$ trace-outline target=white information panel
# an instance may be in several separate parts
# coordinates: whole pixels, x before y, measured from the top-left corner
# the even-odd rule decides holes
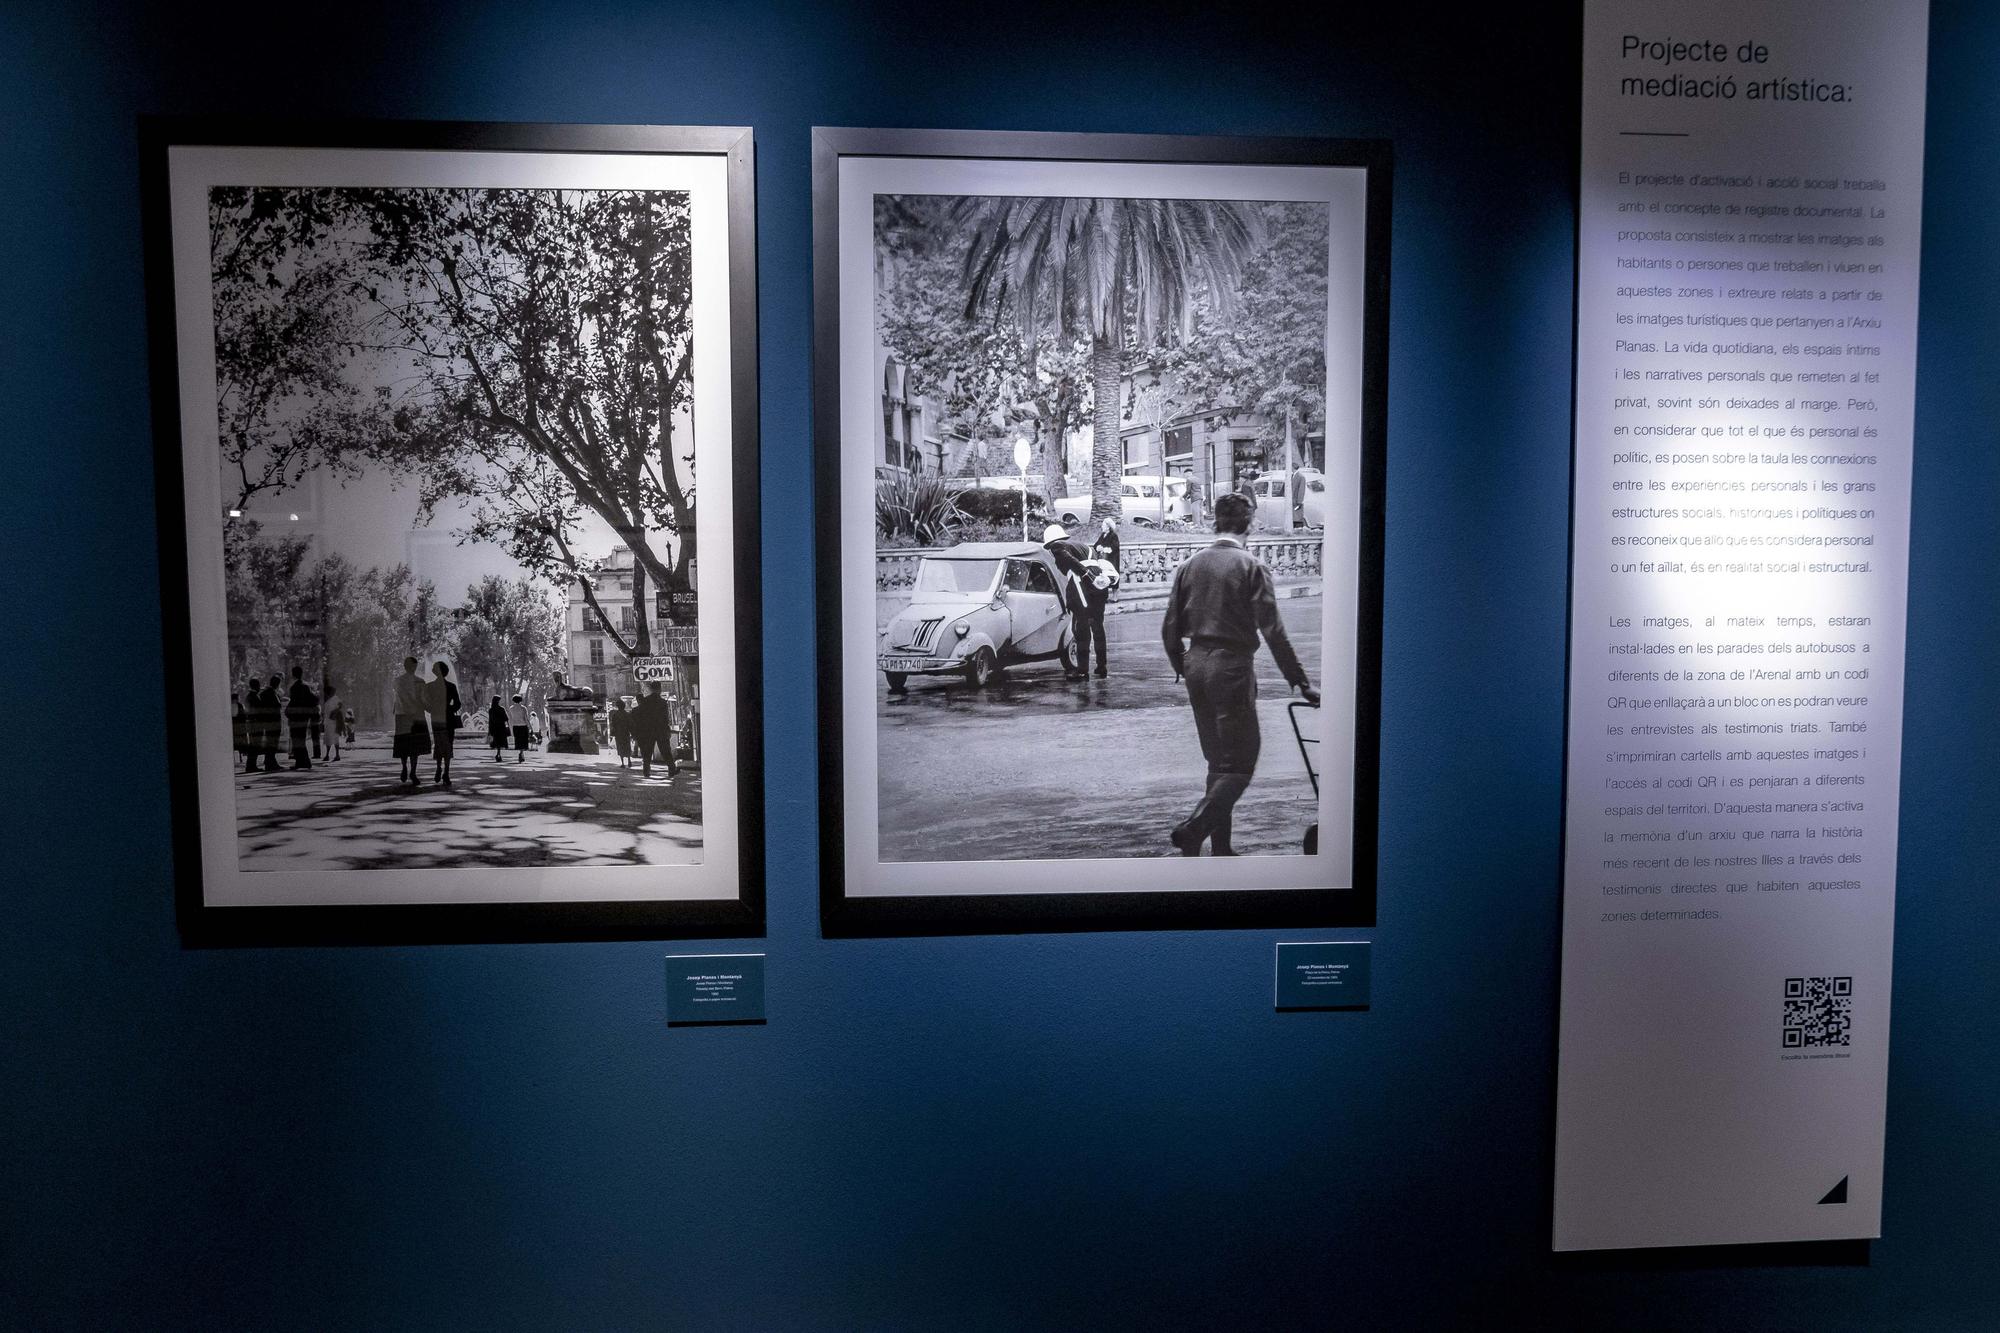
[[[1901,728],[1927,16],[1926,0],[1586,0],[1584,42],[1562,993],[1553,1236],[1558,1250],[1874,1237],[1879,1234]]]

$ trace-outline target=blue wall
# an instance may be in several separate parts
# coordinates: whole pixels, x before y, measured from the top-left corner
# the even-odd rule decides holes
[[[1511,5],[1490,28],[1446,22],[1426,6],[1383,3],[1306,28],[1225,6],[662,5],[584,0],[509,6],[284,6],[0,14],[0,371],[1,525],[0,702],[8,955],[0,963],[0,1325],[864,1328],[1431,1324],[1505,1315],[1580,1326],[1976,1327],[2000,1312],[1996,931],[2000,744],[1988,672],[2000,649],[1994,501],[2000,496],[2000,169],[1996,7],[1941,0],[1934,16],[1904,823],[1885,1235],[1864,1266],[1775,1253],[1556,1261],[1547,1253],[1557,920],[1576,51],[1575,13]],[[183,952],[171,919],[165,754],[157,726],[159,637],[134,132],[139,112],[749,124],[758,132],[768,700],[771,1024],[760,1029],[665,1030],[658,944]],[[1389,136],[1397,146],[1380,927],[1372,1014],[1273,1015],[1269,932],[822,941],[817,933],[808,445],[808,128],[812,123]]]

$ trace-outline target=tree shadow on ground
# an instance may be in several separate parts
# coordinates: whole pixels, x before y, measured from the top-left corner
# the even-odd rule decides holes
[[[360,870],[697,864],[703,859],[701,775],[685,768],[673,779],[648,779],[613,762],[571,761],[573,757],[537,755],[522,763],[456,757],[451,787],[433,785],[428,757],[419,766],[426,780],[417,788],[395,781],[385,749],[376,749],[300,771],[236,775],[240,865],[245,870],[355,869]]]

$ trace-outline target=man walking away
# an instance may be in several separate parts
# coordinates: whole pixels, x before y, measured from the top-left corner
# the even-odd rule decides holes
[[[671,750],[671,721],[667,703],[660,693],[660,681],[651,681],[632,712],[631,725],[642,763],[642,776],[650,778],[654,749],[664,745],[669,779],[677,775],[677,765]]]
[[[259,710],[263,716],[262,750],[265,772],[278,772],[277,756],[280,739],[284,728],[283,704],[279,691],[283,678],[273,673],[259,696]]]
[[[312,757],[307,749],[308,736],[314,731],[319,705],[318,697],[303,681],[303,668],[295,665],[291,670],[291,680],[285,703],[292,771],[309,770],[312,766]]]
[[[239,693],[231,692],[232,734],[232,755],[243,755],[248,747],[248,713],[241,702]]]
[[[242,696],[242,740],[239,748],[245,759],[245,772],[257,772],[263,745],[263,722],[260,681],[252,675],[247,679]]]
[[[1241,495],[1225,494],[1215,501],[1216,542],[1187,561],[1176,574],[1161,632],[1168,660],[1185,682],[1208,772],[1205,793],[1188,817],[1170,831],[1170,841],[1186,856],[1198,856],[1204,839],[1210,843],[1212,856],[1236,855],[1231,845],[1233,808],[1254,775],[1261,741],[1256,709],[1255,653],[1260,632],[1285,679],[1315,706],[1319,701],[1283,629],[1270,572],[1244,546],[1252,515],[1250,503]]]

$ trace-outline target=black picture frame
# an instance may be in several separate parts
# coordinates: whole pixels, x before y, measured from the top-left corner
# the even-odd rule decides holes
[[[813,421],[817,565],[821,924],[827,937],[1220,928],[1371,927],[1376,923],[1390,254],[1393,152],[1388,140],[814,127],[811,148],[813,208]],[[1258,889],[851,896],[847,891],[844,710],[841,384],[840,379],[840,168],[846,157],[1331,166],[1358,168],[1366,173],[1358,523],[1352,857],[1353,887],[1342,889]]]
[[[169,170],[169,151],[178,146],[620,155],[696,155],[724,162],[730,362],[732,521],[734,679],[727,682],[735,693],[737,894],[736,898],[216,906],[205,899],[200,765],[177,761],[170,775],[176,917],[182,943],[188,947],[762,937],[765,929],[765,882],[759,490],[759,421],[754,146],[750,127],[398,121],[332,121],[146,116],[138,122],[164,637],[165,714],[169,756],[191,756],[194,729],[188,547],[182,478],[181,393]]]

